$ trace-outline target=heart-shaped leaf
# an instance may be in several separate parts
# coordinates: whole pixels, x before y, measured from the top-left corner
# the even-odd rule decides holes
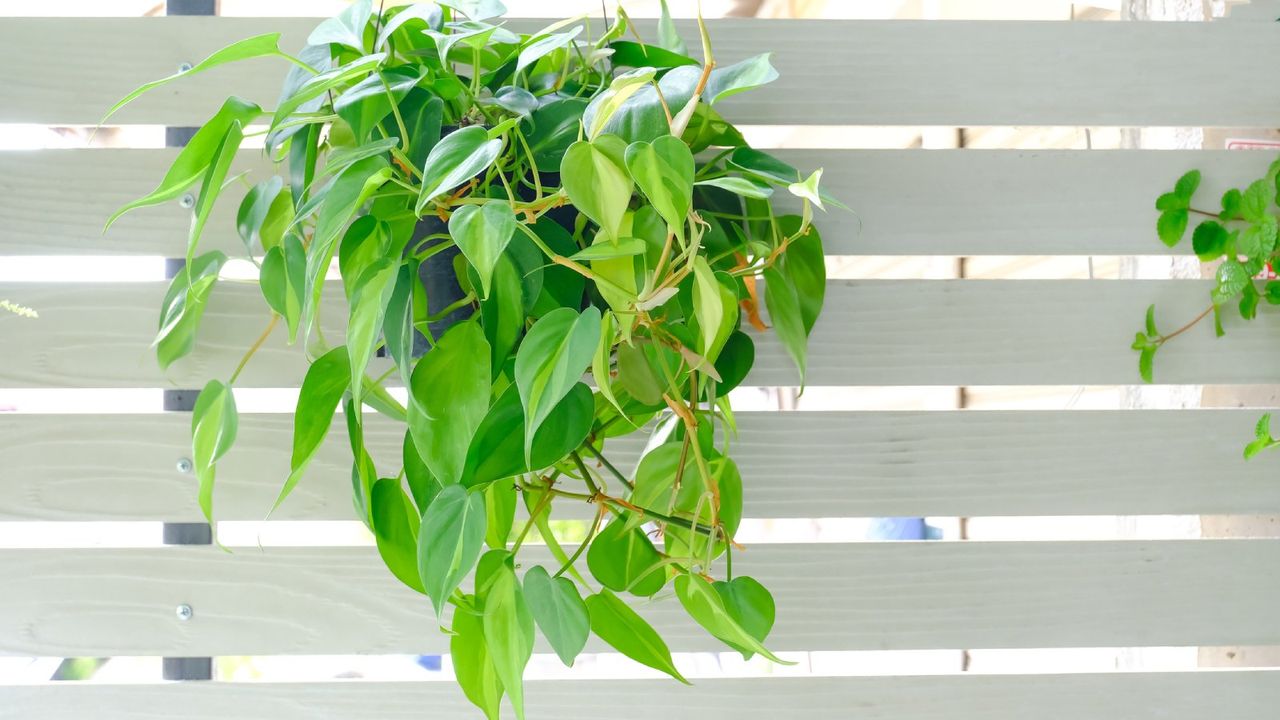
[[[624,166],[625,149],[620,139],[606,134],[594,142],[582,141],[574,142],[565,153],[560,170],[563,187],[573,206],[596,223],[606,238],[616,241],[632,194],[633,183]]]
[[[449,232],[462,253],[475,269],[481,282],[482,298],[489,298],[491,280],[496,264],[515,232],[517,220],[511,207],[506,201],[492,200],[479,205],[465,205],[453,213],[448,222]]]
[[[642,597],[651,596],[661,590],[666,581],[665,569],[657,567],[663,558],[644,532],[638,528],[629,528],[625,518],[618,518],[613,520],[600,531],[591,542],[587,554],[587,563],[592,575],[607,588],[619,592],[627,591]]]
[[[565,152],[578,137],[583,114],[588,102],[579,98],[561,98],[550,102],[535,110],[526,122],[525,138],[537,168],[541,172],[559,172]]]
[[[524,413],[517,387],[510,387],[491,407],[477,431],[469,449],[462,483],[470,488],[497,480],[548,467],[561,460],[581,445],[590,431],[595,411],[591,390],[584,383],[578,383],[552,410],[534,435],[532,462],[526,462],[523,450],[524,428]]]
[[[417,567],[423,588],[431,599],[438,617],[442,613],[445,603],[466,576],[474,568],[483,548],[486,526],[486,513],[483,493],[471,492],[459,485],[450,485],[443,488],[427,508],[422,518],[417,547]]]
[[[721,596],[706,579],[696,575],[682,574],[675,579],[674,585],[676,594],[685,610],[694,620],[711,634],[737,648],[742,648],[761,655],[775,663],[791,665],[796,663],[782,660],[771,652],[755,637],[744,628],[727,609]]]
[[[590,617],[592,631],[611,647],[637,662],[665,673],[685,684],[690,684],[675,667],[669,648],[654,629],[623,601],[606,588],[585,599]]]
[[[501,699],[504,693],[504,689],[488,651],[484,635],[482,615],[473,607],[463,607],[453,614],[452,635],[450,642],[450,653],[457,681],[467,698],[477,707],[483,711],[487,720],[499,720]],[[467,597],[474,602],[474,596]]]
[[[523,672],[532,654],[534,639],[534,621],[515,573],[509,562],[503,562],[496,570],[483,599],[483,623],[486,646],[497,673],[509,697],[518,720],[524,720],[523,691]]]
[[[564,577],[552,577],[543,566],[534,566],[527,571],[524,580],[524,592],[529,608],[538,627],[566,666],[572,667],[575,659],[585,646],[590,633],[590,620],[587,608],[572,581]]]
[[[776,611],[774,601],[768,590],[753,578],[746,576],[737,576],[731,582],[715,581],[712,586],[719,595],[728,613],[750,636],[763,643],[774,625]],[[750,660],[754,652],[746,648],[735,646],[743,655],[744,659]]]
[[[544,316],[535,323],[521,344],[516,356],[514,374],[525,416],[525,460],[532,466],[532,446],[537,431],[555,407],[579,381],[590,364],[601,334],[601,313],[594,305],[579,313],[571,308],[560,308]]]
[[[412,373],[408,414],[409,427],[420,455],[434,476],[444,485],[457,484],[462,474],[468,447],[487,410],[491,386],[490,349],[482,331],[476,322],[462,322],[446,332],[432,349],[420,360]]]
[[[639,188],[666,222],[669,228],[683,243],[685,223],[691,204],[695,164],[693,156],[688,147],[677,137],[666,135],[649,142],[633,143],[626,148],[625,161],[631,176]]]
[[[438,196],[455,188],[487,168],[497,157],[503,144],[501,139],[490,139],[486,129],[479,126],[470,126],[453,132],[441,139],[431,150],[426,159],[423,169],[423,182],[415,210],[419,216],[423,215],[424,208]]]

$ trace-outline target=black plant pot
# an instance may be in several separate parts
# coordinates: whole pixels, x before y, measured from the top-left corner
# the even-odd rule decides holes
[[[434,254],[419,265],[419,277],[426,294],[428,314],[434,316],[466,296],[458,280],[453,261],[461,252],[455,245]],[[429,236],[447,232],[447,224],[437,217],[429,216],[419,219],[409,246],[410,250],[417,251],[442,243],[442,239],[426,240]],[[439,339],[448,329],[470,316],[472,308],[464,305],[428,325],[434,338]],[[429,346],[424,335],[415,334],[413,357],[420,357],[428,351]]]

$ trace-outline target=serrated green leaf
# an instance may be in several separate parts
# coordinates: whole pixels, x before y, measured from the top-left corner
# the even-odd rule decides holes
[[[1174,247],[1180,242],[1185,232],[1188,222],[1189,214],[1186,209],[1180,210],[1170,210],[1162,212],[1158,219],[1157,226],[1157,233],[1161,241],[1169,247]]]
[[[1225,252],[1229,235],[1227,231],[1220,223],[1209,220],[1202,222],[1198,225],[1193,233],[1193,250],[1201,260],[1207,262],[1215,260]]]
[[[1244,219],[1252,223],[1257,223],[1263,220],[1272,204],[1274,190],[1264,178],[1252,183],[1243,194],[1240,205],[1240,212]]]
[[[409,426],[420,455],[442,485],[456,485],[462,476],[468,448],[488,408],[492,376],[489,364],[490,348],[479,325],[470,321],[460,323],[447,331],[436,344],[417,364],[412,375],[409,409]]]
[[[665,673],[685,684],[690,684],[675,667],[670,651],[657,632],[623,601],[606,588],[585,599],[591,622],[591,630],[611,647],[637,662]]]
[[[552,577],[543,566],[534,566],[527,571],[524,580],[524,593],[531,613],[538,627],[563,663],[572,668],[575,659],[585,646],[590,633],[590,620],[587,608],[573,582],[565,577]]]
[[[601,313],[594,305],[579,313],[570,308],[560,308],[540,318],[528,332],[516,355],[514,374],[525,416],[525,459],[531,464],[533,442],[536,432],[555,407],[578,382],[590,364],[601,334]]]
[[[429,203],[439,196],[454,189],[490,166],[500,153],[503,143],[501,139],[490,139],[485,128],[480,126],[471,126],[454,131],[440,140],[430,151],[423,165],[423,183],[415,208],[415,213],[421,216]]]
[[[330,429],[337,407],[349,385],[351,378],[349,357],[345,346],[337,346],[311,363],[304,378],[294,415],[294,431],[290,473],[271,511],[276,510],[293,490]]]
[[[214,524],[212,498],[217,462],[234,444],[238,428],[238,415],[232,388],[217,380],[210,380],[197,397],[193,410],[191,424],[193,469],[198,482],[198,500],[203,516],[209,524]]]
[[[1241,263],[1232,258],[1223,262],[1219,267],[1216,274],[1216,285],[1212,292],[1214,304],[1221,304],[1233,298],[1242,292],[1244,288],[1250,281],[1250,275]]]
[[[439,617],[447,600],[475,566],[483,548],[487,522],[484,497],[482,493],[469,491],[461,485],[446,485],[434,498],[423,515],[417,544],[417,568],[423,587]]]
[[[1201,174],[1199,170],[1191,170],[1179,178],[1175,185],[1174,193],[1188,202],[1200,184]]]
[[[384,562],[393,575],[407,586],[419,592],[425,592],[418,572],[418,537],[421,518],[415,512],[412,501],[394,478],[382,478],[373,483],[370,500],[370,517],[378,551]]]
[[[475,269],[481,283],[482,290],[481,297],[488,298],[494,269],[516,230],[517,221],[513,210],[506,201],[492,200],[479,205],[464,205],[451,215],[448,225],[449,232],[462,253]]]
[[[1264,215],[1260,220],[1252,224],[1241,232],[1236,244],[1237,249],[1240,253],[1252,257],[1267,257],[1276,249],[1277,221],[1276,216]]]

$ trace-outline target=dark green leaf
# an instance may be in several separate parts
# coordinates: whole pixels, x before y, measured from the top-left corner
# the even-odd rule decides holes
[[[374,131],[374,127],[391,113],[393,103],[398,105],[416,85],[420,78],[418,71],[409,66],[399,66],[371,74],[337,96],[333,103],[334,112],[348,124],[357,143],[364,143]]]
[[[443,488],[426,509],[422,519],[417,548],[417,568],[425,592],[431,599],[437,615],[441,614],[445,603],[466,576],[474,568],[482,550],[486,531],[486,514],[484,496],[477,492],[471,492],[459,485],[450,485]]]
[[[532,465],[525,462],[523,450],[524,416],[517,388],[511,387],[492,406],[476,433],[468,452],[463,484],[471,487],[550,466],[581,445],[591,428],[594,411],[591,390],[579,382],[552,411],[534,436]]]
[[[792,242],[783,255],[782,271],[795,289],[806,336],[811,333],[823,307],[827,282],[824,252],[821,238],[816,227],[810,225],[806,233]],[[778,217],[777,222],[780,232],[789,236],[797,232],[801,226],[802,218],[794,214]]]
[[[414,323],[415,319],[413,297],[415,286],[420,282],[416,263],[406,262],[399,266],[384,315],[383,334],[388,355],[395,361],[399,369],[402,382],[406,387],[411,386],[412,358],[415,336]]]
[[[260,275],[261,289],[271,308],[285,319],[291,344],[296,338],[305,294],[305,265],[306,261],[305,250],[296,236],[291,234],[285,237],[282,244],[271,249],[263,259]]]
[[[351,295],[347,334],[346,338],[352,376],[351,381],[351,390],[356,403],[361,401],[365,370],[378,342],[378,338],[383,326],[385,312],[395,285],[398,263],[384,258],[364,270]]]
[[[461,477],[469,445],[487,410],[491,386],[490,350],[481,328],[475,322],[463,322],[448,330],[435,346],[418,363],[412,375],[409,409],[409,426],[420,455],[437,479],[444,485],[456,484]]]
[[[524,580],[525,597],[536,624],[564,664],[572,667],[575,659],[585,646],[590,633],[590,620],[588,610],[573,582],[565,577],[552,577],[543,566],[534,566],[527,571]]]
[[[242,201],[237,214],[237,231],[247,249],[251,251],[261,242],[259,234],[271,208],[283,188],[283,179],[278,176],[274,176],[252,187]],[[264,242],[260,244],[265,250],[271,247]]]
[[[580,314],[571,308],[561,308],[545,315],[534,324],[521,344],[516,357],[514,374],[526,420],[524,455],[532,466],[532,447],[536,432],[555,407],[578,382],[590,364],[601,334],[601,315],[599,309],[590,306]]]
[[[423,184],[415,209],[416,214],[421,215],[428,204],[438,196],[455,188],[487,168],[497,157],[503,144],[500,139],[490,139],[484,127],[470,126],[451,133],[440,140],[429,153],[423,167]]]
[[[690,684],[677,670],[672,660],[670,651],[657,632],[623,601],[606,588],[597,593],[584,599],[589,612],[592,631],[611,647],[637,662],[665,673],[685,684]]]
[[[649,67],[662,69],[699,64],[693,58],[653,45],[648,45],[631,41],[615,41],[608,46],[615,51],[609,58],[615,67],[625,67],[638,68]]]
[[[765,283],[765,301],[773,327],[785,349],[797,367],[801,387],[803,388],[807,365],[807,334],[805,330],[804,317],[796,289],[789,278],[776,268],[768,268],[763,272]]]
[[[232,389],[220,381],[210,380],[199,394],[193,409],[191,425],[194,470],[198,483],[198,499],[203,515],[208,523],[213,524],[212,495],[216,471],[216,463],[234,444],[238,427],[238,415]]]
[[[1200,223],[1193,233],[1192,239],[1194,251],[1201,261],[1209,262],[1215,260],[1225,252],[1228,236],[1226,229],[1220,223],[1209,220]]]
[[[666,581],[666,570],[658,567],[662,557],[644,532],[639,528],[628,528],[626,520],[621,517],[609,522],[592,540],[587,552],[587,564],[593,576],[607,588],[619,592],[628,591],[639,596],[650,596],[661,590]]]
[[[537,169],[541,172],[559,172],[566,149],[577,139],[582,116],[588,102],[579,98],[561,98],[548,103],[534,111],[526,123],[530,127],[524,134]]]
[[[1242,217],[1240,215],[1243,196],[1240,190],[1233,188],[1225,192],[1221,199],[1222,211],[1219,215],[1220,220],[1225,221]]]
[[[421,520],[414,510],[413,503],[395,478],[381,478],[372,485],[370,514],[378,551],[387,567],[402,583],[419,592],[424,592],[418,569],[418,533]]]
[[[745,379],[754,363],[755,353],[754,344],[750,336],[739,330],[735,330],[728,338],[719,356],[715,362],[715,368],[721,379],[717,386],[717,394],[723,395],[735,388]]]

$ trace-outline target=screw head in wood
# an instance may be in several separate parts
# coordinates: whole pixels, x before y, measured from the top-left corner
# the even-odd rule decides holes
[[[194,195],[190,193],[186,193],[180,198],[179,203],[180,206],[185,209],[193,208],[195,200]]]
[[[176,466],[177,472],[185,474],[190,473],[193,469],[193,462],[188,458],[183,457],[177,461]]]
[[[185,621],[191,619],[194,613],[192,607],[187,604],[181,604],[176,608],[175,613],[177,617],[180,621]]]
[[[193,67],[191,63],[187,62],[181,62],[178,68],[179,73],[184,73],[190,71]]]

